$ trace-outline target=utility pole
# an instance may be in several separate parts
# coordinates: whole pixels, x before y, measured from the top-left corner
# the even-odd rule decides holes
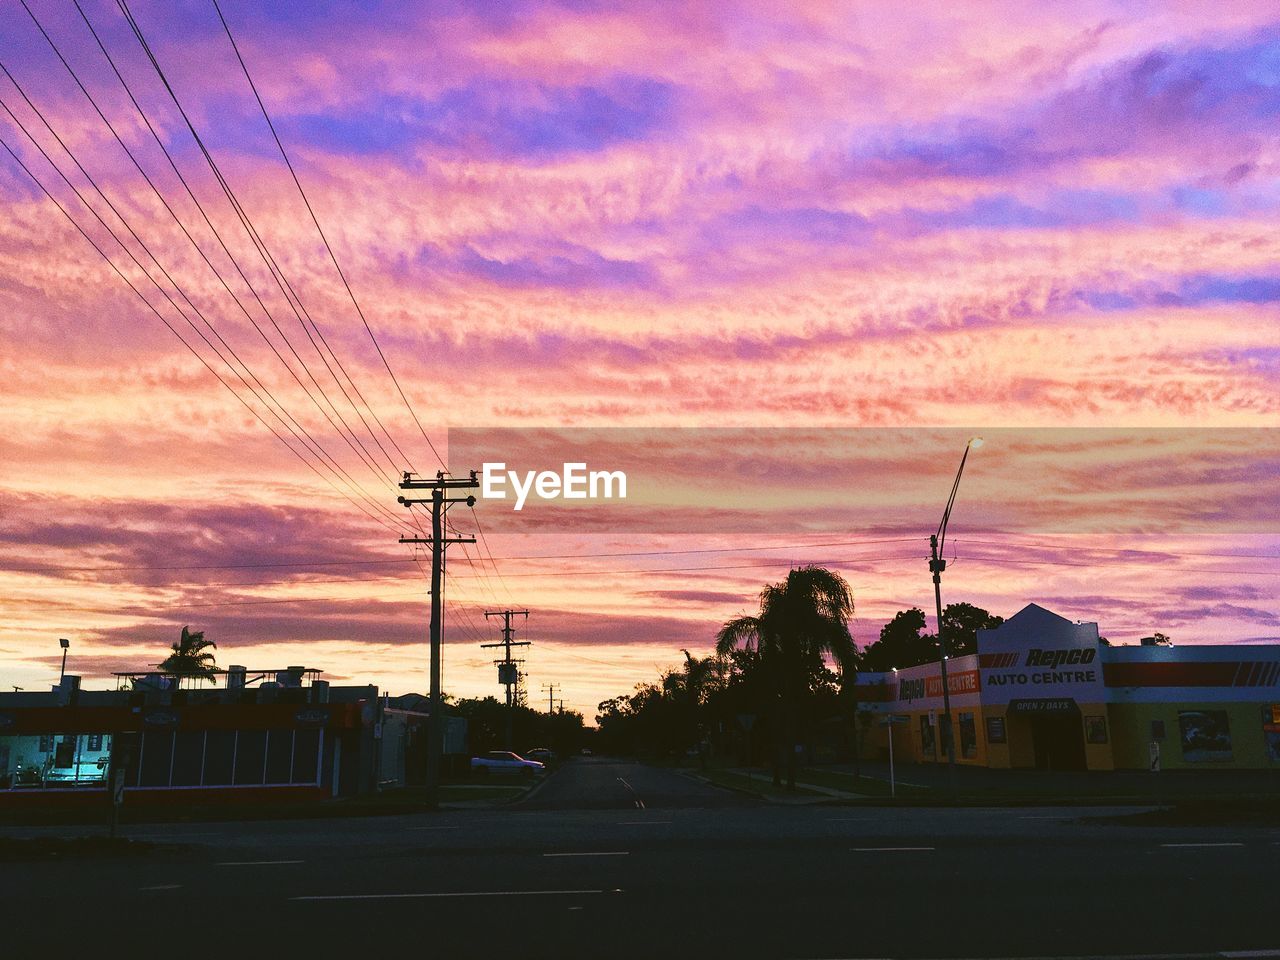
[[[549,699],[549,707],[548,712],[550,714],[555,712],[555,703],[557,688],[561,687],[559,683],[543,684],[542,689],[548,693]]]
[[[508,751],[513,749],[512,717],[513,699],[513,688],[519,684],[519,663],[524,661],[512,660],[511,651],[512,646],[530,646],[530,641],[513,641],[513,629],[511,622],[513,616],[523,616],[527,621],[529,610],[507,610],[497,611],[485,611],[485,618],[503,617],[503,640],[497,643],[481,644],[482,648],[503,648],[504,654],[503,659],[494,661],[499,670],[499,683],[506,687],[506,719],[505,744]]]
[[[445,537],[443,533],[444,515],[451,504],[460,503],[474,506],[476,499],[474,495],[462,497],[446,497],[445,492],[452,490],[478,487],[479,483],[474,470],[465,478],[448,477],[440,470],[433,480],[415,479],[413,474],[405,472],[399,487],[405,490],[430,490],[429,498],[408,498],[402,495],[397,500],[407,508],[415,504],[431,503],[431,534],[429,538],[401,537],[399,543],[431,545],[430,691],[430,712],[428,720],[426,787],[427,806],[436,807],[438,800],[439,776],[445,726],[440,685],[441,668],[442,604],[442,579],[445,547],[453,543],[475,543],[474,536]]]

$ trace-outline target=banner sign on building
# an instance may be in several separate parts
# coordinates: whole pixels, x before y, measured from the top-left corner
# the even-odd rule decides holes
[[[1099,657],[1097,624],[1074,623],[1032,603],[996,629],[978,631],[978,664],[984,704],[1009,704],[1012,711],[1015,703],[1067,702],[1075,710],[1078,703],[1101,703],[1106,701],[1102,667]],[[1021,712],[1045,712],[1051,708],[1024,706],[1017,708]]]

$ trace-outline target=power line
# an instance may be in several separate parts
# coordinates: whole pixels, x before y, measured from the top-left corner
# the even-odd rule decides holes
[[[10,156],[36,185],[45,196],[71,224],[139,299],[218,381],[296,457],[309,469],[332,487],[337,492],[369,517],[384,526],[388,526],[384,520],[369,510],[339,487],[291,444],[246,400],[221,375],[147,298],[121,270],[111,258],[49,190],[4,139],[0,136],[0,144]],[[107,230],[127,254],[129,251],[108,227]],[[88,206],[73,185],[72,190],[86,207]]]
[[[84,196],[4,100],[0,97],[0,106],[89,212],[111,236],[138,269],[237,378],[291,434],[327,463],[326,467],[335,471],[374,508],[395,523],[401,522],[346,472],[312,435],[295,420],[220,334],[202,311],[198,308],[84,166],[6,66],[0,61],[0,68],[34,114],[112,213],[168,282],[258,387],[251,385],[245,377],[195,325],[185,311],[159,283]],[[272,402],[289,419],[293,427],[273,409]],[[23,164],[25,171],[34,178],[34,174]]]
[[[307,326],[309,320],[323,342],[328,346],[322,332],[311,318],[296,290],[285,275],[238,199],[178,98],[149,44],[125,3],[120,2],[119,6],[143,51],[184,122],[223,193],[254,248],[267,267],[271,276],[308,339],[349,404],[363,422],[386,459],[393,473],[399,470],[379,441],[346,391]],[[162,150],[222,248],[274,328],[322,396],[350,434],[350,440],[320,406],[307,388],[246,311],[246,316],[271,347],[294,378],[347,443],[354,448],[357,443],[367,459],[366,463],[380,480],[389,482],[387,476],[378,474],[378,470],[372,463],[372,456],[337,409],[267,307],[210,220],[177,166],[168,150],[157,135],[135,97],[99,39],[99,44],[133,103]],[[81,10],[82,17],[97,39],[97,33]],[[341,368],[341,363],[330,347],[330,353]]]
[[[243,57],[217,0],[211,0],[247,81],[252,91],[275,142],[340,279],[401,398],[427,444],[442,468],[447,469],[447,465],[436,449],[409,401],[356,297],[310,202]]]
[[[129,97],[135,108],[168,160],[172,168],[224,252],[276,330],[281,336],[312,382],[351,436],[348,438],[311,393],[245,307],[239,297],[230,287],[220,272],[207,255],[132,151],[122,138],[81,79],[25,0],[20,0],[24,9],[51,49],[125,154],[169,215],[204,262],[208,266],[223,288],[232,298],[245,317],[311,400],[348,445],[382,481],[386,482],[386,477],[379,474],[367,451],[320,386],[304,360],[299,355],[274,319],[224,241],[180,171],[162,140],[157,136],[151,123],[134,96],[131,89],[120,73],[98,34],[80,6],[78,0],[74,0],[81,16]],[[10,73],[11,80],[27,102],[62,146],[108,205],[129,231],[187,304],[205,324],[259,387],[270,395],[270,392],[230,345],[217,331],[213,324],[193,302],[183,289],[168,273],[125,220],[67,148],[65,144],[52,128],[41,112],[33,104]],[[337,463],[320,445],[272,395],[280,409],[312,442],[332,463]],[[387,510],[387,514],[393,522],[400,522],[397,518]],[[370,497],[370,501],[378,507],[382,505]]]

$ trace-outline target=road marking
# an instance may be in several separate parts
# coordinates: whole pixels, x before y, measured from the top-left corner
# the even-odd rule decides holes
[[[628,790],[632,797],[635,807],[639,809],[645,809],[645,805],[642,800],[639,799],[633,787],[622,777],[615,778]]]
[[[609,851],[607,852],[570,852],[544,853],[543,857],[582,857],[605,856],[624,856],[629,855],[629,851]]]
[[[643,820],[641,821],[623,821],[618,823],[618,825],[639,825],[662,824],[670,824],[674,821],[668,820]]]
[[[139,888],[140,891],[156,891],[180,889],[182,885],[178,884],[166,884],[164,885],[160,885],[148,886]]]
[[[252,861],[230,862],[222,862],[215,865],[217,866],[249,866],[272,865],[280,865],[303,864],[304,860],[271,860],[269,861]]]
[[[298,896],[289,899],[293,901],[321,901],[403,899],[490,897],[539,896],[598,895],[606,891],[598,890],[547,890],[525,891],[491,891],[375,894]]]
[[[1207,848],[1230,847],[1242,847],[1245,845],[1240,842],[1184,842],[1182,843],[1162,843],[1161,846],[1167,848]]]
[[[900,852],[923,851],[933,851],[937,848],[930,846],[889,846],[887,847],[858,847],[852,848],[853,852]]]

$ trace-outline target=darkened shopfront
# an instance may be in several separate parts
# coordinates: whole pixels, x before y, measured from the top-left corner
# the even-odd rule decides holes
[[[375,687],[331,688],[320,680],[304,687],[296,676],[281,670],[280,679],[257,687],[239,682],[229,688],[177,690],[166,684],[151,688],[110,691],[55,690],[52,694],[0,694],[0,807],[86,797],[104,792],[114,770],[122,770],[125,792],[146,803],[199,800],[313,798],[355,794],[376,787],[375,731],[378,702]]]
[[[1012,700],[1008,705],[1006,721],[1013,748],[1017,749],[1022,738],[1029,742],[1036,770],[1086,770],[1086,758],[1082,714],[1074,700],[1066,698]]]

